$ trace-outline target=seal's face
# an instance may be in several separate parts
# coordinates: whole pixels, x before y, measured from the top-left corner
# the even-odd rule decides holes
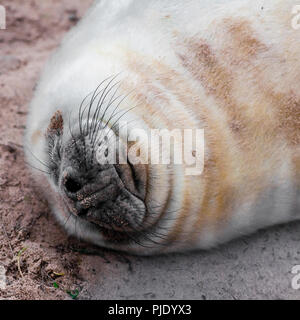
[[[146,168],[142,165],[132,165],[129,161],[125,164],[111,164],[106,161],[99,163],[99,149],[104,158],[109,158],[108,137],[101,128],[93,135],[96,123],[91,123],[84,128],[73,128],[69,139],[64,141],[63,115],[58,110],[51,120],[46,136],[48,145],[50,176],[62,197],[62,201],[65,208],[73,217],[80,221],[90,222],[99,229],[106,241],[117,242],[130,240],[137,233],[143,231],[143,221],[146,215],[145,197],[146,189]]]

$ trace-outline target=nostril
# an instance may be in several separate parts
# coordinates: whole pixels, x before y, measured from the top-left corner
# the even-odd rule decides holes
[[[80,183],[74,179],[69,177],[70,178],[67,178],[65,182],[65,186],[66,190],[72,193],[78,192],[82,187]]]
[[[78,216],[81,217],[86,216],[88,213],[88,209],[81,209],[80,211],[79,209]]]

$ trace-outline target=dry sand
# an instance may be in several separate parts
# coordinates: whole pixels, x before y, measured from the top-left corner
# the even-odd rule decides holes
[[[83,259],[81,255],[73,250],[74,241],[70,240],[64,232],[56,223],[45,202],[39,195],[37,190],[33,188],[33,182],[29,172],[24,162],[24,154],[22,148],[22,140],[24,132],[28,107],[36,84],[45,61],[57,46],[65,32],[75,24],[92,2],[91,0],[25,0],[5,0],[0,3],[5,6],[7,11],[7,30],[0,30],[0,127],[1,132],[0,141],[0,269],[6,271],[7,285],[5,290],[0,290],[0,299],[64,299],[69,297],[66,290],[77,290],[82,293],[85,281],[81,265]]]

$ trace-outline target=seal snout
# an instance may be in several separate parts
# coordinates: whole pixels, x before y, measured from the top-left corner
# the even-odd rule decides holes
[[[77,211],[81,211],[81,209],[87,210],[93,207],[98,207],[105,202],[109,200],[113,200],[119,192],[118,184],[114,178],[112,174],[111,169],[104,170],[100,170],[97,172],[93,172],[92,176],[89,176],[89,174],[81,174],[71,167],[67,167],[64,171],[62,175],[61,184],[61,188],[64,193],[71,202],[77,207]]]
[[[51,121],[51,129],[48,134],[48,143],[50,159],[53,164],[53,181],[62,196],[62,204],[78,223],[92,223],[109,241],[119,239],[120,233],[125,236],[128,232],[132,233],[141,232],[145,228],[144,223],[147,212],[145,201],[147,181],[147,169],[145,165],[132,165],[130,161],[119,163],[119,148],[109,141],[104,131],[98,131],[91,125],[81,123],[81,128],[73,128],[70,137],[64,137],[61,128],[61,120],[58,114]],[[124,159],[126,160],[126,148],[124,148]]]
[[[114,165],[100,166],[95,165],[86,171],[79,171],[76,167],[69,164],[62,171],[60,182],[60,188],[64,194],[65,198],[65,203],[72,214],[83,219],[93,223],[103,228],[118,231],[141,229],[142,227],[141,223],[144,217],[145,211],[145,206],[143,202],[131,192],[126,182],[126,172],[119,169],[117,173]]]

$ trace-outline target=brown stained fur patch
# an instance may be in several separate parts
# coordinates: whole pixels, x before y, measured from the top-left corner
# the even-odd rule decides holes
[[[177,71],[158,61],[156,59],[150,63],[153,65],[153,69],[155,73],[155,77],[158,82],[169,92],[176,97],[179,102],[190,111],[193,111],[194,115],[194,122],[199,121],[204,128],[207,118],[205,111],[204,101],[200,101],[198,92],[192,89],[187,80],[184,76]],[[189,118],[188,121],[192,121]]]
[[[295,146],[300,144],[300,99],[293,94],[288,95],[280,94],[273,94],[274,103],[278,108],[277,112],[277,116],[279,120],[279,129],[284,132],[289,143],[290,144]]]
[[[147,113],[142,113],[142,117],[147,120],[148,124],[151,124],[151,119],[155,116],[159,116],[160,120],[164,122],[166,128],[171,129],[178,124],[174,123],[172,119],[172,115],[170,114],[167,116],[161,112],[161,109],[155,106],[158,105],[170,106],[170,102],[163,91],[157,86],[154,84],[157,79],[153,80],[153,76],[155,72],[147,63],[142,63],[147,58],[140,56],[134,52],[129,52],[127,58],[126,62],[130,71],[134,73],[139,79],[139,86],[133,89],[137,92],[136,97],[137,101],[143,104],[143,110],[147,110]],[[156,105],[150,104],[147,97],[151,95],[154,97]],[[128,82],[125,86],[129,87]],[[129,88],[125,88],[128,92]]]
[[[212,95],[216,100],[218,104],[222,106],[229,119],[228,118],[229,127],[236,138],[242,139],[246,132],[249,122],[241,112],[232,94],[233,90],[232,86],[233,80],[232,74],[221,65],[213,53],[211,47],[201,39],[187,39],[183,42],[186,50],[185,54],[180,53],[178,55],[182,64],[193,76],[196,80],[202,84],[206,91],[207,95]],[[210,167],[205,166],[205,171],[208,175],[205,180],[206,182],[205,192],[198,220],[195,225],[195,230],[200,230],[203,224],[210,223],[217,224],[226,219],[229,205],[233,202],[232,191],[232,187],[228,179],[231,171],[226,160],[222,155],[226,155],[225,147],[221,141],[216,140],[209,145],[214,158],[210,162]],[[211,130],[215,131],[215,135],[219,132],[220,137],[224,136],[219,129],[210,122]]]
[[[287,140],[290,145],[298,145],[300,142],[300,98],[292,93],[276,93],[271,84],[266,85],[262,77],[264,73],[263,66],[262,68],[259,63],[255,68],[251,68],[253,75],[257,81],[259,88],[265,88],[265,90],[260,90],[260,93],[263,93],[266,101],[270,105],[274,112],[274,118],[277,118],[279,124],[278,128],[280,132],[278,133],[284,132]],[[229,50],[225,48],[224,51],[231,57],[233,66],[238,64],[241,68],[245,63],[249,65],[254,58],[258,59],[260,53],[268,51],[268,47],[258,39],[250,24],[247,20],[240,19],[235,21],[230,19],[225,19],[222,25],[223,29],[225,25],[225,32],[229,34],[233,45]],[[275,127],[273,131],[277,131]]]
[[[187,186],[183,189],[185,190],[184,197],[184,201],[181,209],[179,214],[176,218],[176,221],[174,225],[168,234],[166,239],[166,243],[171,243],[175,241],[178,241],[183,234],[184,228],[184,224],[187,218],[190,213],[189,211],[191,206],[191,198],[190,191],[187,184]]]
[[[250,22],[244,19],[235,20],[229,19],[224,19],[221,25],[224,30],[225,27],[225,32],[231,36],[232,46],[234,50],[234,54],[231,58],[238,63],[242,61],[247,62],[251,61],[251,59],[255,58],[258,54],[267,50],[267,46],[263,43],[256,37],[255,33],[250,24]]]
[[[282,92],[276,92],[272,83],[270,83],[266,86],[263,82],[262,77],[262,71],[257,69],[256,73],[258,85],[259,86],[266,89],[261,91],[267,104],[269,104],[272,110],[274,119],[277,123],[277,126],[274,126],[274,133],[279,137],[285,137],[287,144],[293,148],[300,145],[300,96],[292,92],[280,93]]]
[[[56,111],[52,118],[51,117],[50,123],[47,129],[47,133],[48,135],[54,133],[61,134],[63,130],[63,117],[61,111],[57,110],[59,111]]]
[[[230,68],[225,68],[214,54],[211,48],[206,42],[201,39],[192,38],[184,41],[183,45],[185,49],[183,54],[181,51],[178,55],[183,66],[191,73],[195,80],[201,83],[206,91],[207,95],[212,95],[218,104],[229,118],[226,121],[233,134],[233,137],[242,142],[241,147],[245,146],[244,142],[249,138],[250,132],[254,125],[251,119],[248,119],[243,111],[243,106],[237,103],[233,93],[235,89],[232,86],[234,82],[234,74]],[[195,229],[199,230],[203,224],[219,224],[228,217],[228,211],[233,204],[233,196],[235,187],[230,182],[230,176],[232,172],[220,154],[220,150],[225,150],[221,143],[214,142],[210,146],[215,159],[211,160],[209,167],[205,165],[205,171],[209,175],[205,178],[206,184],[203,200],[198,220],[195,225]],[[249,35],[245,36],[246,32],[252,32],[243,25],[237,25],[232,30],[236,37],[239,32],[245,37],[242,43],[244,47],[239,53],[244,56],[244,61],[254,56],[259,52],[266,49],[259,41]],[[215,135],[218,131],[217,126],[215,129]],[[222,132],[218,133],[222,136]]]
[[[202,84],[208,96],[213,96],[220,105],[223,106],[223,111],[228,115],[229,121],[229,126],[237,138],[241,138],[242,134],[247,128],[247,119],[245,119],[245,115],[240,112],[241,106],[238,106],[232,94],[233,90],[232,85],[233,81],[233,77],[232,73],[224,68],[219,62],[215,56],[210,46],[206,42],[201,39],[187,39],[184,41],[185,53],[178,53],[178,56],[184,68],[185,68],[192,74],[194,78]]]

